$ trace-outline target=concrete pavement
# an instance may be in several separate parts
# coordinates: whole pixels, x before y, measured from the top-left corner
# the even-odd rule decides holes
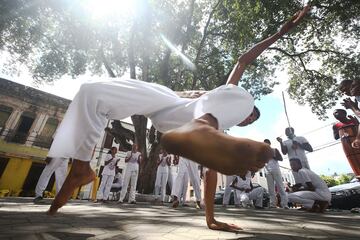
[[[214,239],[346,239],[360,239],[360,214],[353,214],[347,211],[343,212],[330,211],[322,215],[297,211],[292,209],[288,210],[276,209],[259,210],[216,207],[217,220],[234,223],[239,225],[245,229],[238,234],[208,230],[204,219],[204,211],[188,207],[184,208],[172,209],[170,205],[162,206],[153,206],[148,203],[139,203],[135,205],[125,204],[119,205],[112,202],[107,204],[95,203],[83,200],[74,200],[61,209],[57,216],[51,218],[44,213],[50,205],[34,205],[31,198],[0,198],[0,239],[9,239],[50,240],[65,239],[69,240],[76,239],[89,239],[164,240],[197,239],[201,240]],[[52,201],[47,199],[48,204]]]

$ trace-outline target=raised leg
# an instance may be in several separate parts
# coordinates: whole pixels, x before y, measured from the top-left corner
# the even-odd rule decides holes
[[[167,152],[185,157],[194,161],[211,169],[216,170],[226,175],[245,175],[248,170],[255,171],[263,167],[268,160],[272,157],[272,151],[270,147],[264,143],[242,138],[238,138],[226,135],[217,130],[217,121],[211,114],[207,114],[199,119],[195,119],[183,126],[174,130],[169,131],[164,134],[161,141]]]

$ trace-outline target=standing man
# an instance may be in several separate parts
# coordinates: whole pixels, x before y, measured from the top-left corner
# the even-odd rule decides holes
[[[173,183],[172,192],[171,190],[171,195],[173,199],[173,204],[175,200],[180,202],[176,204],[181,204],[182,206],[186,206],[187,193],[189,178],[189,176],[186,170],[186,167],[183,160],[180,163],[180,157],[176,155],[174,157],[174,164],[177,168],[177,172],[176,177]]]
[[[277,148],[273,148],[274,154],[273,158],[269,160],[269,162],[265,164],[265,169],[268,188],[269,193],[270,197],[270,208],[276,208],[276,203],[277,203],[276,199],[275,186],[276,186],[279,192],[281,200],[280,204],[282,208],[288,209],[288,200],[281,174],[280,167],[278,161],[282,161],[283,159],[278,149]],[[269,139],[266,139],[263,141],[271,146],[271,143]]]
[[[328,188],[327,184],[316,174],[310,170],[305,168],[302,168],[300,159],[294,158],[290,160],[290,165],[293,171],[298,173],[300,178],[300,183],[298,183],[292,187],[294,192],[288,195],[289,202],[294,203],[302,204],[305,209],[309,211],[314,212],[323,213],[328,206],[331,199],[331,193]]]
[[[100,202],[106,202],[107,200],[114,180],[117,163],[118,163],[120,159],[116,158],[117,148],[113,146],[106,156],[104,163],[104,167],[102,173],[102,177],[100,186],[97,192],[97,201]]]
[[[155,194],[157,199],[159,195],[161,195],[160,200],[162,204],[165,200],[166,192],[166,188],[168,180],[169,173],[169,169],[171,162],[171,157],[166,151],[162,149],[158,159],[157,162],[158,165],[156,178],[155,185]]]
[[[306,155],[305,151],[312,152],[313,150],[312,146],[309,144],[306,138],[300,136],[296,136],[292,127],[289,127],[285,129],[285,135],[289,138],[283,142],[281,138],[279,136],[277,139],[281,146],[281,150],[284,155],[288,154],[289,161],[293,158],[301,159],[300,160],[303,168],[305,168],[310,169],[310,168]],[[299,183],[299,179],[297,173],[293,171],[293,175],[295,180],[295,183]]]
[[[126,166],[124,176],[123,186],[120,195],[119,203],[123,203],[123,201],[126,195],[128,188],[130,182],[130,188],[128,202],[132,204],[136,204],[135,195],[136,189],[139,170],[139,167],[141,159],[141,154],[138,150],[138,148],[137,144],[133,144],[132,149],[131,151],[128,151],[125,160]]]
[[[46,165],[41,174],[37,184],[35,188],[35,194],[34,203],[41,203],[43,200],[43,192],[44,192],[53,173],[55,172],[56,188],[56,195],[59,192],[65,180],[67,174],[68,164],[68,159],[64,158],[48,158],[48,156],[45,160]]]
[[[190,182],[193,187],[195,193],[196,203],[196,209],[201,209],[201,195],[200,180],[199,165],[196,163],[192,161],[182,157],[180,157],[179,162],[179,172],[175,181],[174,190],[172,194],[173,194],[173,208],[177,208],[180,202],[179,201],[181,195],[183,191],[184,182],[183,182],[185,179],[183,175],[188,174],[190,181]]]

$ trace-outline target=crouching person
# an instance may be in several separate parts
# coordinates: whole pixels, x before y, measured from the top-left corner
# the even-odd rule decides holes
[[[328,206],[331,199],[331,194],[325,181],[320,178],[317,174],[310,170],[302,167],[300,160],[296,158],[292,158],[294,159],[290,159],[290,165],[293,171],[298,173],[301,182],[293,186],[293,191],[295,192],[289,194],[288,197],[289,202],[300,204],[302,205],[304,209],[313,212],[323,213]]]
[[[253,204],[251,201],[255,201],[255,209],[263,209],[263,199],[264,189],[261,187],[254,188],[252,184],[251,179],[253,175],[250,171],[248,171],[245,177],[245,179],[240,178],[242,177],[237,177],[230,186],[237,190],[236,194],[240,199],[240,201],[243,207],[246,207]]]

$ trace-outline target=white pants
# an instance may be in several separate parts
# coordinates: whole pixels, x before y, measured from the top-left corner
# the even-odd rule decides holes
[[[259,188],[255,188],[248,193],[244,192],[246,191],[241,191],[237,190],[237,195],[238,195],[243,206],[245,207],[252,203],[249,201],[255,200],[255,206],[259,207],[263,207],[263,199],[264,189],[261,187],[257,187]]]
[[[115,176],[113,175],[102,175],[102,178],[100,186],[97,192],[97,199],[107,200],[112,186],[113,182]]]
[[[170,191],[172,191],[174,181],[175,181],[176,176],[177,166],[173,166],[173,165],[169,167],[168,182],[169,188],[170,186]]]
[[[302,204],[305,208],[312,208],[313,204],[314,204],[315,200],[324,201],[328,201],[329,203],[331,199],[331,195],[330,191],[314,191],[316,192],[310,191],[300,191],[296,192],[288,194],[288,196],[289,202]]]
[[[178,97],[172,90],[160,85],[137,80],[121,79],[116,80],[112,79],[107,82],[100,82],[83,84],[70,105],[57,131],[53,142],[48,154],[51,157],[71,157],[78,160],[87,161],[91,160],[92,151],[106,125],[108,119],[123,119],[135,114],[144,115],[150,118],[156,129],[162,132],[182,126],[193,119],[198,118],[208,113],[213,115],[217,120],[219,125],[219,129],[226,129],[238,124],[248,117],[253,110],[254,105],[254,101],[251,95],[241,88],[232,84],[224,85],[209,92],[196,99],[187,99]]]
[[[287,207],[288,201],[287,193],[285,192],[285,188],[283,182],[281,172],[280,170],[271,170],[273,171],[268,171],[266,172],[266,176],[269,194],[270,196],[270,206],[272,207],[276,207],[276,201],[275,184],[279,192],[281,198],[281,202],[280,204],[282,208],[283,208]]]
[[[232,190],[233,190],[230,186],[232,182],[236,179],[237,176],[235,175],[231,176],[226,176],[226,185],[223,198],[223,205],[229,205],[230,198]],[[240,200],[238,196],[237,198],[237,192],[238,191],[234,190],[234,201],[235,205],[240,205]]]
[[[169,166],[166,165],[164,166],[159,165],[157,169],[157,174],[155,184],[155,194],[157,197],[161,194],[160,200],[164,202],[165,200],[166,192],[166,188],[168,180],[169,170]]]
[[[47,163],[41,175],[35,188],[35,196],[38,197],[43,195],[44,190],[45,190],[52,175],[55,171],[56,192],[56,194],[59,192],[65,180],[67,174],[68,164],[68,159],[62,158],[53,158],[50,162],[48,165]]]
[[[174,181],[173,187],[172,190],[171,195],[174,196],[178,197],[178,199],[183,205],[186,201],[187,195],[187,191],[189,179],[188,173],[184,164],[184,168],[182,169],[181,170],[179,165],[178,168],[178,172]]]
[[[191,184],[192,184],[195,194],[196,201],[201,201],[200,177],[200,176],[198,168],[198,164],[192,161],[182,157],[180,157],[179,164],[179,171],[178,176],[175,183],[174,190],[174,194],[172,195],[179,197],[182,190],[181,186],[184,184],[180,183],[177,183],[179,177],[179,182],[182,177],[183,177],[183,173],[181,172],[187,172],[189,176]]]
[[[135,195],[137,183],[139,168],[139,164],[137,163],[128,162],[126,166],[125,171],[123,183],[123,186],[121,192],[119,201],[122,202],[126,195],[129,184],[130,182],[130,189],[128,202],[136,201],[135,200]]]
[[[292,171],[293,176],[295,181],[295,184],[300,183],[302,183],[301,177],[299,176],[298,172]],[[301,159],[302,168],[305,168],[310,170],[310,167],[307,159]]]

